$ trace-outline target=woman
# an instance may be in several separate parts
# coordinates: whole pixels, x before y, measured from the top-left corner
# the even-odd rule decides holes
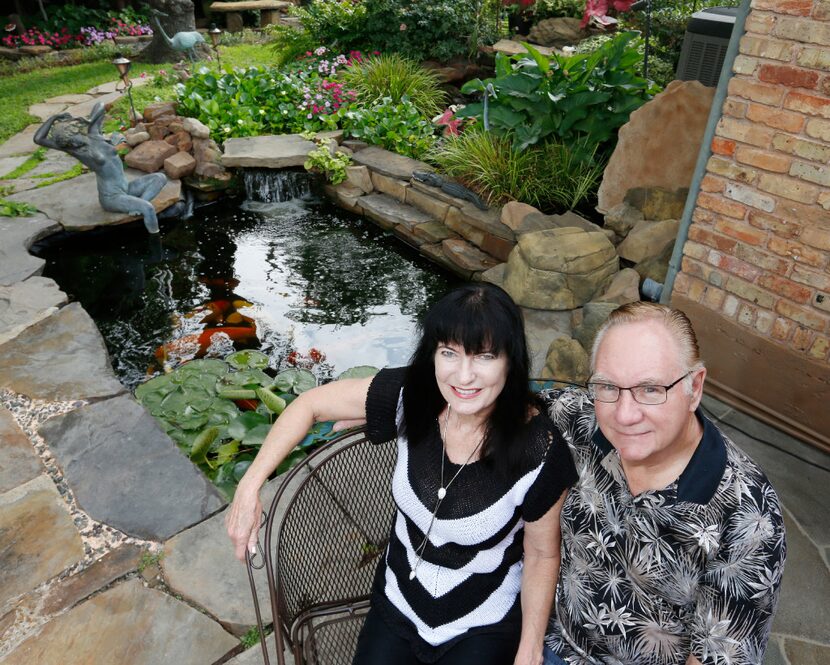
[[[239,558],[255,546],[260,512],[258,489],[316,420],[366,420],[369,437],[378,443],[397,438],[398,458],[391,487],[398,510],[386,552],[379,564],[372,595],[372,605],[360,637],[354,663],[360,665],[416,665],[423,663],[493,665],[539,665],[542,661],[542,643],[559,568],[559,515],[566,488],[577,479],[567,446],[528,390],[528,356],[520,310],[502,289],[487,283],[474,283],[456,289],[431,308],[422,322],[422,336],[408,368],[382,370],[374,378],[333,382],[302,394],[279,418],[239,486],[225,522]]]

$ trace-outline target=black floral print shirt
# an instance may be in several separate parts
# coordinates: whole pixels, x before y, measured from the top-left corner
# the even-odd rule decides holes
[[[683,473],[674,483],[659,491],[647,491],[635,497],[630,494],[618,455],[596,426],[593,405],[584,392],[569,390],[544,393],[551,417],[571,448],[580,478],[566,499],[562,513],[562,561],[555,608],[545,643],[570,664],[643,665],[684,664],[691,653],[704,665],[743,665],[761,664],[775,610],[786,551],[783,517],[777,496],[761,469],[698,411],[704,430],[701,442]]]

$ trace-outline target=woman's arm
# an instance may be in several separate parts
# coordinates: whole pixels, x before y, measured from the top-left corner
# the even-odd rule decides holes
[[[68,113],[62,113],[60,114],[51,116],[37,129],[33,137],[33,142],[38,145],[52,149],[59,149],[53,140],[48,136],[53,124],[57,121],[64,121],[73,117]]]
[[[256,544],[260,518],[262,510],[259,495],[260,488],[279,464],[306,435],[313,424],[321,421],[366,419],[365,404],[371,378],[336,381],[300,394],[283,412],[272,427],[255,459],[239,483],[231,506],[226,513],[225,522],[228,534],[234,544],[235,554],[239,560],[244,561],[246,548],[252,551]]]
[[[543,661],[543,643],[553,602],[555,588],[558,579],[560,562],[560,515],[563,503],[567,494],[567,489],[552,508],[540,520],[526,523],[524,529],[524,560],[521,589],[522,623],[521,638],[514,665],[540,665]]]

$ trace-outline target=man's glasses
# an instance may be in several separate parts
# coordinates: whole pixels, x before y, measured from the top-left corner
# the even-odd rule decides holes
[[[692,373],[688,372],[669,385],[657,385],[647,384],[630,387],[621,387],[603,382],[591,382],[587,384],[590,395],[594,400],[605,403],[614,403],[618,401],[621,391],[628,390],[636,402],[645,405],[659,405],[667,402],[667,392]]]

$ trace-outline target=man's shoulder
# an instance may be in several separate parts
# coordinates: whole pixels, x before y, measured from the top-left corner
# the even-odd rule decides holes
[[[573,388],[545,390],[539,394],[546,407],[549,417],[557,429],[571,446],[576,446],[589,444],[597,426],[593,402],[585,391]]]

